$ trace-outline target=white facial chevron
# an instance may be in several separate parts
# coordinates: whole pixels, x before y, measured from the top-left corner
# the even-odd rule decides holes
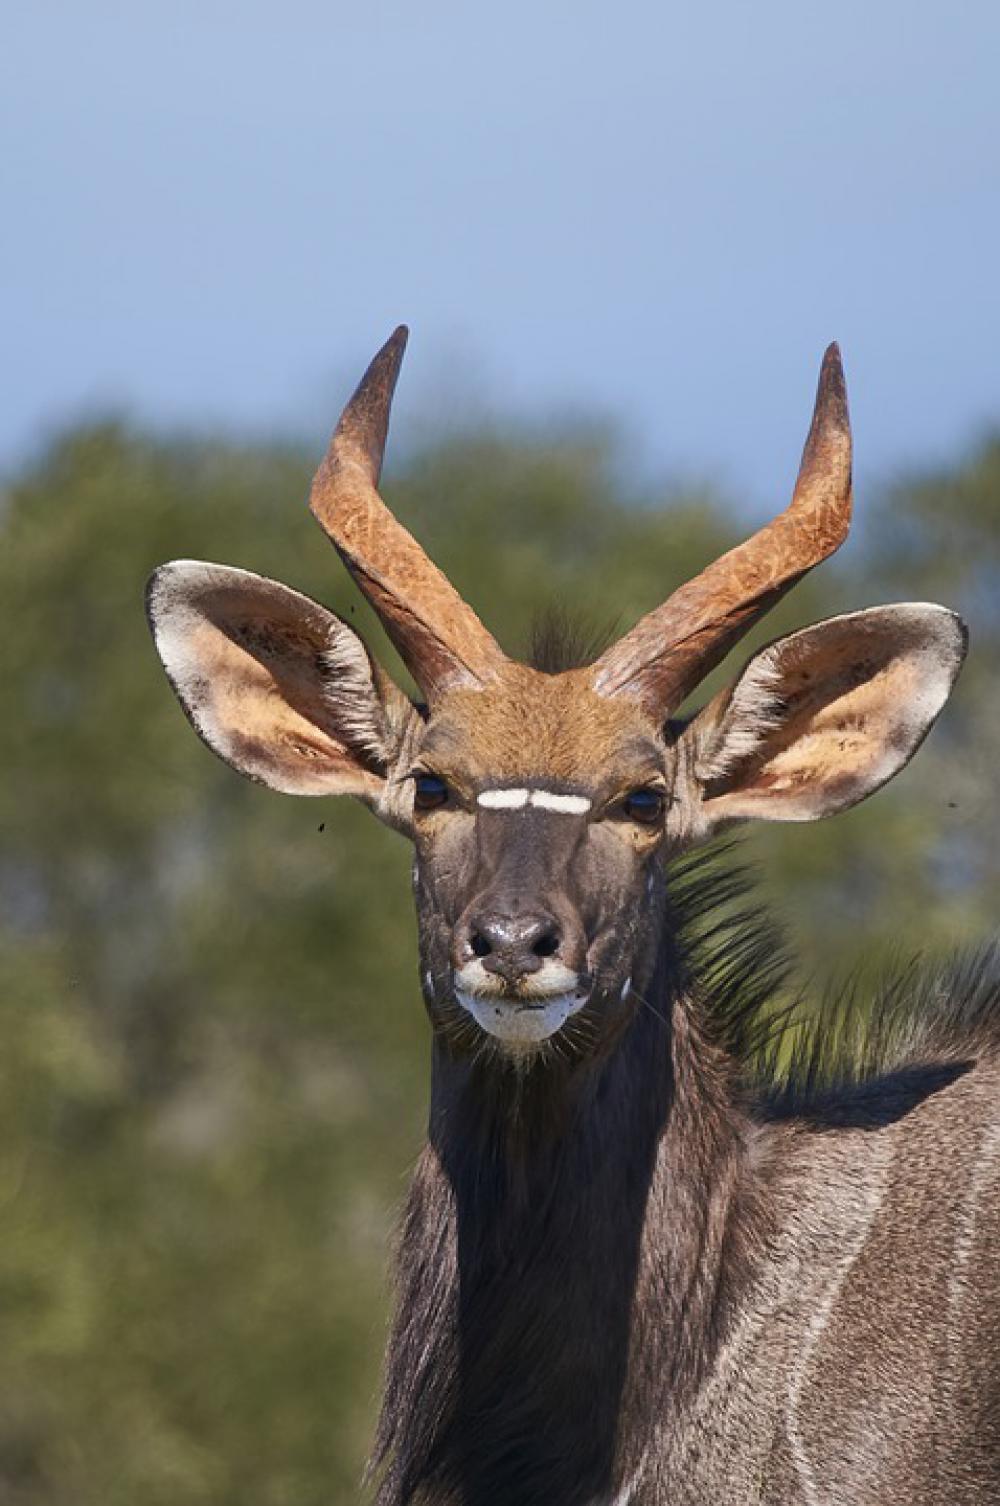
[[[478,805],[484,808],[498,810],[520,810],[529,806],[554,812],[576,815],[586,814],[592,808],[592,801],[584,796],[559,793],[542,789],[530,789],[524,787],[491,789],[480,792],[477,798]]]
[[[527,788],[488,789],[478,794],[477,802],[481,807],[500,810],[507,809],[511,810],[522,809],[527,805],[530,793]]]

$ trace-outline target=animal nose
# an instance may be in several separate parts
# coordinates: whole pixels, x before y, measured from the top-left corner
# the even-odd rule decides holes
[[[477,915],[471,921],[468,938],[468,947],[472,956],[480,959],[484,969],[513,984],[541,968],[545,960],[558,955],[561,947],[560,931],[554,918],[544,913],[525,913],[514,915],[492,912]]]

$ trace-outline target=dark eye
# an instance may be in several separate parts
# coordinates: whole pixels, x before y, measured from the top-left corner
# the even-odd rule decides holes
[[[418,810],[429,810],[442,806],[447,802],[449,791],[446,782],[436,775],[428,773],[420,773],[415,776],[415,790],[414,803]]]
[[[624,815],[629,819],[643,825],[655,825],[661,820],[665,806],[665,795],[660,791],[648,788],[641,788],[632,791],[623,798],[621,807]]]

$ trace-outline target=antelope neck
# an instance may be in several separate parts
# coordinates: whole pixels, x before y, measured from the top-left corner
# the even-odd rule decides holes
[[[576,1506],[617,1491],[638,1465],[642,1445],[695,1378],[693,1333],[722,1333],[730,1286],[722,1255],[741,1245],[732,1235],[742,1161],[742,1122],[716,1077],[695,1058],[703,1043],[685,1002],[660,989],[662,1013],[639,1009],[614,1053],[598,1066],[516,1072],[500,1064],[460,1062],[435,1049],[429,1141],[414,1178],[399,1252],[396,1320],[388,1352],[386,1393],[375,1453],[379,1506],[401,1506],[410,1500],[462,1501],[464,1506],[525,1506],[545,1499]]]

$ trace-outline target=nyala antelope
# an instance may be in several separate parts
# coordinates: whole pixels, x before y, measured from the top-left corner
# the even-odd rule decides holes
[[[925,981],[913,975],[875,1021],[865,1068],[778,1086],[754,1076],[737,1041],[769,963],[769,943],[721,925],[712,967],[689,936],[720,898],[719,882],[676,874],[679,855],[741,821],[814,821],[861,802],[906,764],[941,711],[963,662],[966,634],[954,613],[928,603],[882,606],[833,618],[771,643],[695,716],[678,719],[680,704],[777,600],[846,538],[851,511],[851,440],[838,349],[827,351],[797,484],[788,510],[677,591],[591,664],[513,662],[377,494],[391,399],[407,335],[399,329],[376,357],[343,414],[311,492],[311,507],[426,697],[413,705],[340,618],[292,589],[243,570],[183,560],[157,570],[147,596],[155,643],[182,706],[205,743],[241,773],[286,794],[354,796],[413,842],[422,988],[433,1036],[429,1134],[410,1187],[396,1258],[396,1308],[369,1484],[379,1506],[923,1506],[1000,1501],[1000,1014],[990,955]]]

